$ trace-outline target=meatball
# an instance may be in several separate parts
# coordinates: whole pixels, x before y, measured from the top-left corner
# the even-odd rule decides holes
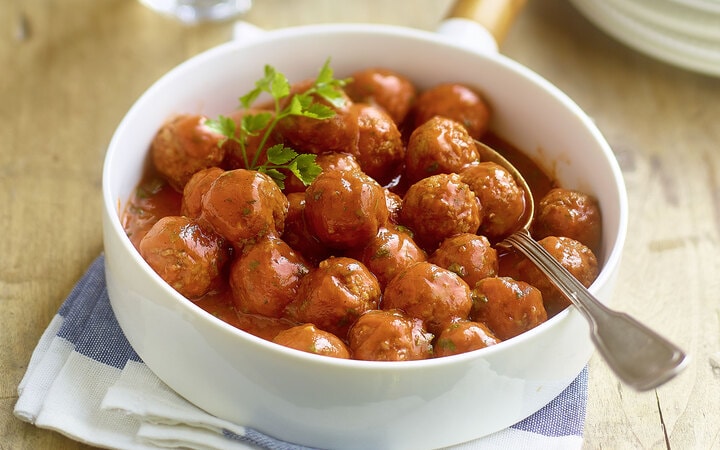
[[[480,203],[468,185],[462,182],[458,174],[441,174],[422,179],[411,186],[403,198],[403,204],[400,216],[402,224],[408,227],[413,231],[416,242],[428,251],[432,251],[446,238],[463,233],[475,233],[478,229],[482,220],[482,212]]]
[[[345,257],[331,257],[321,262],[318,266],[302,279],[295,299],[286,306],[284,317],[299,323],[312,323],[321,329],[330,332],[343,339],[347,336],[348,327],[365,311],[377,308],[381,293],[380,287],[374,275],[359,261]]]
[[[301,279],[310,271],[309,266],[302,256],[280,239],[272,236],[268,236],[251,245],[245,247],[244,251],[235,260],[231,266],[229,276],[229,283],[233,294],[234,304],[239,311],[246,313],[257,314],[277,318],[281,317],[285,307],[295,298]]]
[[[283,233],[281,237],[289,246],[303,255],[311,264],[316,265],[321,261],[327,258],[331,255],[331,251],[316,238],[307,228],[304,216],[305,204],[305,192],[301,193],[293,193],[286,195],[289,203],[288,213],[285,221]]]
[[[479,154],[473,139],[460,123],[445,117],[435,116],[426,121],[412,132],[408,141],[405,159],[405,170],[404,175],[407,183],[411,184],[423,178],[440,173],[459,173],[466,165],[479,161]]]
[[[179,192],[183,191],[184,186],[197,171],[215,166],[220,166],[225,156],[225,151],[219,144],[225,139],[223,135],[215,132],[205,125],[207,117],[199,115],[179,115],[163,125],[156,134],[151,144],[151,152],[153,163],[158,172],[165,177],[170,185]]]
[[[485,324],[466,320],[456,320],[446,327],[437,338],[434,348],[434,357],[441,357],[464,353],[494,345],[501,342],[490,330]]]
[[[399,175],[405,156],[405,148],[400,131],[389,115],[380,108],[364,104],[355,104],[354,108],[358,118],[359,134],[357,156],[358,161],[363,171],[382,185],[386,185]]]
[[[376,236],[361,250],[350,255],[362,262],[377,278],[380,285],[383,290],[388,282],[400,271],[413,263],[426,260],[426,254],[413,240],[410,234],[401,227],[390,226],[380,228]]]
[[[382,309],[387,310],[398,309],[404,311],[408,316],[422,320],[428,330],[432,333],[438,335],[452,320],[460,318],[467,318],[472,306],[471,292],[469,286],[455,273],[428,262],[418,262],[406,268],[400,272],[388,283],[383,295]]]
[[[348,153],[336,152],[331,152],[318,155],[315,162],[321,167],[323,171],[360,171],[361,167],[354,155]]]
[[[473,307],[471,319],[486,324],[497,338],[506,340],[518,335],[546,321],[547,314],[543,304],[543,297],[540,291],[530,284],[507,277],[493,277],[484,279],[477,283],[473,291]]]
[[[307,153],[342,152],[356,154],[358,142],[358,125],[357,114],[352,107],[352,102],[348,96],[343,106],[335,107],[317,95],[313,95],[313,101],[331,108],[335,113],[332,117],[321,120],[304,116],[294,115],[286,116],[278,122],[276,128],[285,143],[300,152]],[[293,92],[301,93],[307,90],[312,82],[307,81],[295,84],[292,88]],[[295,94],[290,94],[289,100]]]
[[[435,116],[443,116],[461,123],[473,138],[479,139],[486,133],[490,116],[489,108],[485,101],[479,93],[467,86],[455,83],[444,83],[433,87],[421,93],[417,99],[414,109],[416,127],[421,125]]]
[[[345,91],[354,102],[371,104],[383,108],[397,125],[402,123],[410,110],[417,95],[417,91],[413,83],[406,77],[393,71],[382,68],[369,68],[351,74],[352,81],[345,86]]]
[[[268,176],[259,172],[242,169],[236,169],[224,173],[215,180],[203,197],[201,219],[207,222],[219,234],[239,248],[264,236],[282,233],[288,208],[288,201],[275,182]]]
[[[196,218],[200,217],[202,208],[202,197],[209,189],[211,184],[225,171],[218,167],[211,167],[197,172],[193,175],[184,187],[181,206],[181,214],[189,217]]]
[[[486,237],[469,233],[464,233],[446,239],[430,257],[428,261],[451,271],[459,275],[470,287],[474,287],[477,282],[484,278],[496,276],[498,271],[498,258],[496,250],[491,247],[490,243]]]
[[[398,224],[400,219],[400,212],[402,208],[402,197],[386,188],[384,190],[386,201],[386,205],[388,209],[389,215],[389,222],[394,224]]]
[[[478,232],[493,240],[498,240],[507,236],[518,229],[525,210],[525,197],[523,189],[518,185],[512,175],[503,167],[493,162],[482,162],[467,167],[460,172],[461,180],[469,185],[478,198],[484,210],[483,221]]]
[[[569,237],[582,243],[595,252],[599,250],[600,246],[602,228],[600,208],[596,200],[589,195],[573,190],[557,188],[551,190],[538,202],[537,209],[533,225],[533,235],[537,240],[550,236],[558,236]]]
[[[306,202],[304,215],[309,230],[325,245],[332,248],[342,250],[362,247],[377,234],[378,229],[388,221],[388,211],[384,191],[380,185],[364,173],[355,171],[328,171],[320,174],[308,188],[305,193]]]
[[[196,220],[181,216],[166,216],[157,221],[140,242],[139,251],[144,260],[172,287],[182,295],[190,299],[196,299],[208,293],[214,286],[229,255],[222,238],[211,231],[203,229]]]
[[[537,242],[546,250],[585,287],[589,287],[599,274],[599,269],[597,259],[592,250],[578,241],[570,238],[549,236]],[[509,267],[509,272],[516,279],[525,281],[539,289],[542,293],[544,303],[548,316],[552,317],[565,308],[571,303],[539,269],[529,260],[524,257],[515,259],[514,267]]]
[[[298,350],[319,355],[346,359],[350,359],[350,353],[344,342],[336,336],[331,333],[319,329],[312,324],[302,324],[280,332],[273,340],[275,343]]]
[[[360,316],[350,329],[348,335],[348,340],[354,359],[377,361],[402,361],[428,359],[433,355],[432,344],[433,335],[425,331],[421,320],[407,317],[399,310],[371,310]]]

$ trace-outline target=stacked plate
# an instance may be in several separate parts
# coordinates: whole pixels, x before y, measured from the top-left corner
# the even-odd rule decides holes
[[[714,76],[720,76],[720,0],[571,0],[577,9],[599,28],[623,43],[652,57],[683,68]]]

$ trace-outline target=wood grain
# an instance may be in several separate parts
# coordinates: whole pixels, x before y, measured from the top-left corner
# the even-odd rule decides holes
[[[612,307],[629,312],[682,346],[693,357],[689,368],[675,380],[654,391],[638,394],[619,384],[597,356],[591,360],[589,397],[585,435],[585,448],[720,448],[720,370],[711,364],[711,356],[720,352],[720,243],[720,80],[669,66],[632,51],[597,30],[563,0],[529,1],[508,33],[500,51],[532,69],[566,92],[593,118],[610,143],[620,163],[629,193],[630,217],[627,244]],[[230,39],[233,27],[230,23],[186,27],[159,16],[132,0],[11,0],[0,3],[0,211],[0,343],[0,449],[81,449],[90,447],[25,423],[12,416],[18,385],[38,339],[71,288],[102,249],[100,211],[101,168],[106,147],[115,127],[135,99],[159,76],[188,57]],[[258,0],[245,19],[265,29],[321,22],[378,22],[430,29],[448,12],[451,1],[415,0],[341,2],[330,0]]]

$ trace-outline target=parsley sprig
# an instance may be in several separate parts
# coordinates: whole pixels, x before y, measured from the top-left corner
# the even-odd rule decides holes
[[[279,121],[291,116],[298,116],[321,120],[329,119],[335,115],[333,108],[315,101],[317,95],[334,107],[342,107],[346,102],[341,88],[346,85],[348,80],[335,79],[328,59],[322,67],[312,85],[302,93],[296,93],[286,102],[291,93],[291,87],[287,77],[268,64],[264,69],[264,76],[255,83],[255,88],[238,99],[242,107],[248,109],[262,93],[268,93],[272,98],[274,111],[263,111],[253,114],[243,115],[239,128],[232,118],[221,115],[216,119],[207,121],[206,126],[226,137],[220,142],[220,146],[229,140],[235,142],[239,145],[243,162],[246,168],[267,174],[283,189],[286,175],[279,170],[287,169],[307,186],[318,176],[322,169],[315,162],[316,154],[300,154],[290,147],[283,144],[276,144],[266,149],[269,138]],[[247,137],[259,135],[263,133],[257,150],[250,161],[247,151]],[[265,151],[267,162],[259,165],[260,156]]]

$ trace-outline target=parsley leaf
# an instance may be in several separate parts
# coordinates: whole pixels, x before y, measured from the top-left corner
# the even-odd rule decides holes
[[[297,152],[292,149],[288,147],[283,146],[282,143],[271,147],[267,151],[267,157],[269,162],[273,164],[280,165],[287,164],[298,156]]]
[[[305,186],[309,185],[312,182],[306,180],[314,180],[323,170],[315,163],[316,155],[312,154],[302,154],[297,156],[289,166],[289,170],[301,180]]]
[[[224,135],[225,139],[221,141],[220,145],[224,144],[230,137],[235,135],[236,124],[233,120],[227,117],[221,115],[217,120],[207,120],[204,125],[206,126],[214,132]]]
[[[253,89],[238,99],[243,108],[249,109],[262,93],[268,94],[273,98],[274,112],[264,111],[244,115],[239,126],[230,118],[221,115],[216,119],[207,121],[206,125],[214,131],[226,137],[219,145],[223,145],[226,141],[231,140],[239,145],[243,160],[248,169],[257,170],[270,176],[283,189],[286,176],[280,169],[288,170],[296,176],[307,186],[320,174],[321,169],[315,162],[316,156],[311,154],[300,154],[290,147],[280,144],[265,148],[274,128],[280,120],[292,116],[306,117],[318,120],[327,120],[335,115],[334,107],[342,107],[345,103],[345,97],[342,89],[349,80],[336,80],[328,58],[321,68],[312,85],[304,92],[295,94],[286,102],[280,102],[290,96],[291,86],[287,78],[270,65],[265,65],[263,77],[256,81]],[[254,155],[252,161],[248,161],[246,145],[248,137],[262,135],[258,151]],[[267,163],[258,165],[262,152],[266,153]],[[328,102],[332,107],[326,105],[315,101],[316,96]]]

